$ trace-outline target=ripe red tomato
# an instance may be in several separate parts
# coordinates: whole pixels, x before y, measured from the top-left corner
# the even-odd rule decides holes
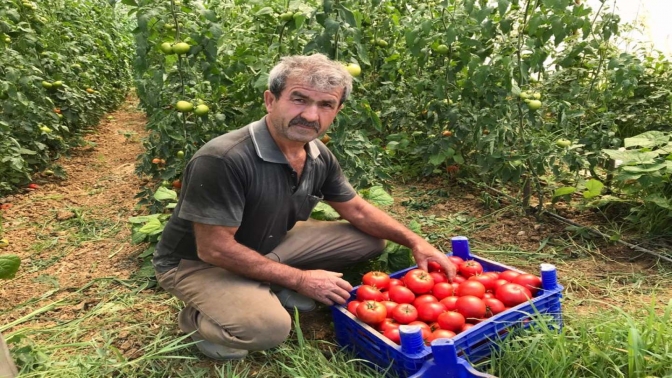
[[[418,316],[418,311],[413,305],[409,304],[399,304],[392,312],[392,318],[401,324],[408,324],[416,320]]]
[[[464,316],[470,322],[476,319],[480,319],[485,316],[486,308],[485,303],[479,298],[475,296],[468,295],[459,297],[456,302],[456,310]]]
[[[385,306],[382,303],[371,300],[366,300],[359,304],[356,310],[358,318],[365,323],[372,325],[377,325],[383,322],[387,315]]]
[[[428,264],[428,271],[431,272],[442,272],[442,270],[441,265],[437,262],[433,261],[429,261]]]
[[[446,297],[454,295],[454,290],[452,284],[445,282],[441,282],[435,284],[432,290],[432,295],[438,300],[440,300]]]
[[[542,288],[542,283],[541,278],[532,274],[524,273],[526,274],[521,274],[514,278],[511,282],[515,283],[527,288],[531,293],[533,297],[536,293]]]
[[[438,300],[434,295],[430,294],[423,294],[416,297],[412,304],[417,308],[422,304],[427,303],[438,302]]]
[[[389,339],[393,342],[397,344],[400,344],[400,336],[399,329],[397,328],[388,328],[390,329],[386,329],[383,333],[383,337],[384,336]]]
[[[437,321],[439,325],[442,329],[450,330],[457,333],[461,331],[465,324],[466,320],[464,316],[458,312],[451,311],[447,311],[438,315]]]
[[[379,271],[372,271],[365,273],[362,279],[363,285],[368,285],[376,287],[381,290],[385,290],[389,287],[390,279],[389,275],[383,272]]]
[[[429,324],[430,329],[433,333],[436,329],[440,329],[441,328],[438,322],[433,322]]]
[[[439,301],[445,306],[447,311],[452,311],[456,310],[456,305],[457,299],[460,297],[454,296],[449,296]]]
[[[399,328],[400,324],[400,323],[389,317],[384,319],[381,323],[378,328],[381,332],[383,332],[388,329],[390,329]]]
[[[427,340],[426,343],[429,344],[436,339],[447,338],[451,339],[456,336],[456,333],[452,331],[444,329],[438,329],[432,332],[432,333]]]
[[[531,292],[526,288],[518,284],[512,283],[508,283],[503,285],[498,288],[495,294],[497,299],[498,299],[507,307],[513,307],[528,300],[532,298]]]
[[[402,280],[395,278],[391,278],[389,283],[389,287],[388,290],[393,286],[405,286]]]
[[[417,307],[418,313],[418,319],[430,323],[435,322],[440,314],[446,311],[446,307],[442,304],[438,302],[427,302],[429,303],[424,303]]]
[[[506,270],[501,272],[500,272],[498,278],[503,279],[509,282],[512,282],[514,278],[521,274],[517,272],[512,270]]]
[[[497,278],[490,275],[486,273],[482,274],[476,275],[469,277],[468,281],[469,280],[477,281],[481,283],[482,283],[485,288],[486,291],[490,291],[493,289],[495,281]]]
[[[459,273],[455,276],[452,282],[452,283],[457,284],[459,284],[467,280],[464,276],[459,275]],[[457,271],[459,272],[459,270]]]
[[[475,324],[470,323],[466,323],[462,329],[462,332],[466,331],[471,328],[475,326]]]
[[[430,275],[433,279],[435,284],[438,283],[443,282],[447,282],[448,280],[447,276],[443,273],[439,272],[429,272]]]
[[[408,303],[412,303],[415,299],[415,294],[408,288],[404,286],[394,286],[389,289],[389,296],[390,300],[399,304]]]
[[[392,301],[387,300],[385,301],[381,301],[381,303],[383,303],[386,308],[388,316],[389,316],[394,308],[398,305],[397,303]]]
[[[381,293],[380,300],[378,300],[382,302],[384,301],[388,301],[390,300],[389,295],[389,291],[382,291]]]
[[[405,274],[404,278],[404,282],[407,287],[416,294],[422,294],[430,292],[434,285],[434,281],[432,277],[426,271],[419,269],[412,269]]]
[[[466,278],[470,277],[477,274],[481,274],[483,271],[482,265],[478,262],[474,260],[467,260],[458,266],[460,273]]]
[[[456,267],[460,265],[460,264],[464,262],[465,261],[461,258],[457,256],[451,256],[453,255],[449,256],[448,257],[448,258]]]
[[[496,291],[498,287],[507,283],[510,283],[507,280],[499,278],[494,281],[493,286],[492,292],[496,292]]]
[[[482,298],[485,293],[485,286],[481,282],[473,280],[467,280],[459,285],[457,292],[457,296],[461,297],[462,296],[476,296],[474,297]]]
[[[347,303],[347,310],[352,314],[356,316],[357,315],[356,310],[357,306],[362,302],[357,300],[353,300]]]
[[[369,300],[380,301],[382,298],[381,293],[379,289],[373,286],[367,285],[360,285],[356,291],[356,296],[358,300],[363,301]]]
[[[488,318],[500,313],[504,311],[505,307],[505,305],[499,300],[495,298],[487,298],[483,299],[484,304],[485,302],[486,308],[486,312],[485,317]]]
[[[37,184],[31,183],[26,186],[30,189],[37,189],[40,187]]]
[[[495,297],[494,293],[490,292],[486,292],[483,296],[483,299],[490,298],[495,298]]]

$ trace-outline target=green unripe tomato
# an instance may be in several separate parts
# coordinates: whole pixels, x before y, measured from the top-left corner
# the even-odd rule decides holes
[[[172,45],[168,42],[165,42],[160,45],[160,47],[161,51],[166,54],[171,54],[173,53],[173,49]]]
[[[194,110],[194,113],[199,116],[203,116],[209,113],[209,108],[207,105],[203,104],[199,104],[199,106],[198,104]]]
[[[286,12],[279,15],[280,20],[285,22],[289,21],[293,19],[294,13],[290,11],[291,12]]]
[[[572,142],[568,140],[563,138],[564,139],[559,139],[555,141],[556,146],[563,148],[567,148],[567,147],[571,146]]]
[[[528,100],[527,103],[528,107],[532,110],[536,110],[540,108],[542,105],[541,101],[537,100]]]
[[[185,101],[178,101],[176,104],[176,109],[180,112],[189,112],[193,110],[194,108],[193,104],[191,102]]]
[[[182,42],[181,42],[174,44],[172,47],[172,51],[179,55],[183,55],[188,53],[190,51],[190,47],[191,47],[188,43]]]

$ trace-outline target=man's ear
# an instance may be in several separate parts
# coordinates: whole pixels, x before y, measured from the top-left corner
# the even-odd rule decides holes
[[[277,99],[275,97],[268,89],[264,93],[264,101],[267,112],[271,113],[270,112],[274,103]]]

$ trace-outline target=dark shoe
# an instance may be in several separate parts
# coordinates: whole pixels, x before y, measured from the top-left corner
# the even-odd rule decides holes
[[[247,356],[248,352],[247,350],[232,348],[219,344],[214,343],[204,339],[196,330],[195,325],[195,319],[192,319],[196,316],[197,312],[193,307],[188,306],[181,310],[178,316],[178,323],[182,331],[190,335],[196,346],[202,354],[209,358],[222,361],[242,359]]]
[[[302,312],[309,312],[315,310],[317,306],[314,300],[299,293],[295,291],[288,289],[284,288],[279,291],[275,293],[282,305],[286,308],[292,310],[295,308]]]

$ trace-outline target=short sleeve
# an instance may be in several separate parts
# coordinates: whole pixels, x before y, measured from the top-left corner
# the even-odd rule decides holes
[[[242,221],[245,202],[245,194],[244,183],[242,175],[233,162],[227,159],[204,155],[194,158],[188,165],[185,171],[180,197],[180,208],[177,217],[194,222],[231,227],[239,227]]]
[[[326,147],[322,147],[319,155],[324,157],[327,170],[326,178],[321,189],[325,201],[344,202],[348,201],[356,196],[356,192],[343,173],[342,169],[335,156]]]

